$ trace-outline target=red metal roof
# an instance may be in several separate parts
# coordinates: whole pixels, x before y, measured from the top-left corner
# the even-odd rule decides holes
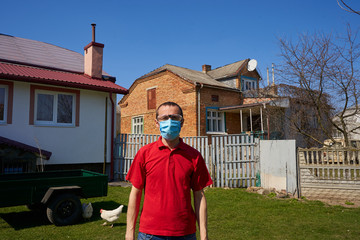
[[[126,94],[128,90],[120,86],[109,80],[105,80],[92,78],[83,74],[71,73],[69,72],[57,71],[27,66],[20,65],[9,63],[0,62],[0,78],[12,80],[49,84],[53,85],[70,87],[93,90],[109,92],[121,94]]]

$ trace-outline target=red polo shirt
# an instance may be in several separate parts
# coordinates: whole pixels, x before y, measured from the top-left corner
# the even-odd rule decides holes
[[[191,204],[191,189],[196,192],[213,183],[207,169],[205,162],[200,153],[195,149],[186,144],[180,138],[180,143],[175,149],[171,150],[163,144],[160,137],[158,141],[147,145],[141,148],[136,155],[128,173],[126,179],[130,181],[134,187],[141,189],[145,188],[143,209],[141,214],[139,231],[147,234],[167,236],[181,236],[191,234],[196,232],[196,217]]]

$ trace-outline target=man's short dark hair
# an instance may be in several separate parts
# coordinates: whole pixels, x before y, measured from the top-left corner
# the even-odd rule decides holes
[[[178,107],[180,111],[180,114],[183,118],[183,113],[182,109],[178,104],[174,102],[168,101],[169,102],[165,102],[158,106],[158,107],[156,111],[156,120],[159,114],[159,109],[163,106],[169,106]]]

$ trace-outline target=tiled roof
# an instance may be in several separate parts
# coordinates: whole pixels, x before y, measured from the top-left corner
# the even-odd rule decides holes
[[[0,34],[0,59],[3,60],[16,62],[30,65],[47,67],[80,73],[84,71],[84,58],[82,54],[63,48],[50,44],[38,41],[16,37]]]
[[[47,159],[47,160],[51,157],[52,153],[53,152],[51,152],[34,147],[20,142],[16,141],[3,137],[0,136],[0,144],[2,144],[13,147],[17,148],[40,155],[40,151],[41,151],[41,155]]]
[[[30,82],[49,84],[60,86],[74,87],[84,89],[88,89],[93,90],[110,92],[122,94],[126,94],[127,90],[120,86],[109,80],[103,80],[91,78],[81,74],[59,71],[51,70],[40,68],[20,65],[8,63],[0,62],[0,78]]]
[[[213,86],[221,87],[230,88],[229,86],[216,80],[207,74],[199,71],[189,69],[176,66],[168,64],[156,69],[149,73],[139,78],[140,79],[141,79],[154,75],[163,71],[168,70],[172,72],[187,81],[200,83]]]
[[[207,72],[208,75],[215,79],[219,79],[236,76],[238,73],[238,72],[242,66],[246,61],[247,60],[243,60],[230,64],[217,68]]]

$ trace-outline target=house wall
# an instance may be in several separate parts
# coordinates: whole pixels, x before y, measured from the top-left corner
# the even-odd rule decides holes
[[[240,92],[231,91],[215,88],[203,87],[200,92],[201,98],[201,135],[206,135],[206,107],[218,107],[236,105],[240,105],[241,103]],[[239,115],[231,113],[226,113],[226,128],[231,134],[236,133],[240,133],[240,119]],[[218,102],[212,101],[212,95],[219,95]],[[239,129],[238,131],[235,129]]]
[[[159,131],[155,125],[156,109],[148,110],[147,107],[147,89],[156,88],[156,108],[163,102],[172,101],[177,103],[182,107],[184,118],[184,124],[181,131],[181,136],[194,136],[197,134],[196,99],[195,85],[187,82],[170,72],[165,72],[138,81],[132,90],[130,94],[120,101],[121,113],[121,133],[132,133],[131,124],[131,118],[138,116],[144,116],[144,134],[159,134]]]
[[[14,82],[13,119],[12,124],[0,125],[0,130],[1,136],[17,141],[52,152],[50,160],[46,161],[46,164],[73,164],[100,163],[104,163],[105,119],[105,99],[108,98],[108,113],[107,120],[108,124],[107,133],[107,143],[108,143],[106,160],[110,163],[111,115],[111,105],[108,93],[99,92],[87,90],[80,90],[80,121],[78,127],[65,127],[43,126],[29,125],[30,97],[30,84],[22,82]]]

